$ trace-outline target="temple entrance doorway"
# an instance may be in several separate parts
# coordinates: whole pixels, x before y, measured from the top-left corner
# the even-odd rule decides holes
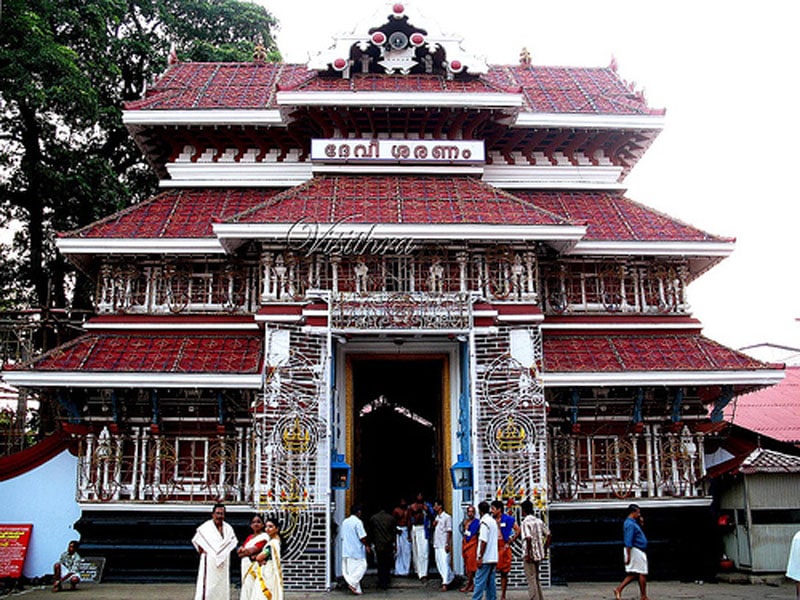
[[[446,358],[442,356],[416,356],[403,357],[351,357],[353,473],[351,500],[363,504],[366,518],[383,504],[390,512],[401,496],[411,503],[420,490],[429,501],[443,494],[443,469],[447,432],[443,431],[446,382]]]

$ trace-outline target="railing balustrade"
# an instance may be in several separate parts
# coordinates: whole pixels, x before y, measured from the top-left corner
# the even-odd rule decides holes
[[[149,428],[137,428],[124,433],[112,433],[105,427],[99,434],[90,434],[81,439],[79,451],[78,484],[78,500],[84,502],[126,502],[149,503],[176,502],[205,502],[222,499],[232,503],[245,503],[252,501],[253,487],[253,463],[247,459],[248,436],[244,428],[224,435],[168,435],[152,433]]]
[[[658,426],[650,426],[641,433],[622,435],[553,434],[551,442],[553,483],[553,499],[559,501],[671,497],[697,497],[705,494],[700,481],[704,474],[703,449],[703,435],[690,433],[686,428],[679,432],[661,430]]]

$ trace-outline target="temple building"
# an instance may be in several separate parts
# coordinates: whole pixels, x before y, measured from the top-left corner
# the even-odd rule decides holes
[[[325,590],[335,582],[340,563],[335,531],[355,501],[368,511],[423,493],[427,499],[441,498],[456,523],[480,499],[502,499],[512,511],[529,498],[549,522],[555,539],[542,575],[545,580],[616,579],[621,573],[621,522],[631,501],[643,506],[654,578],[690,578],[717,549],[697,534],[715,523],[704,460],[715,448],[725,406],[739,395],[782,380],[782,366],[760,362],[704,337],[687,298],[687,285],[734,251],[734,240],[699,230],[627,197],[625,179],[664,127],[664,110],[654,108],[611,67],[540,67],[523,51],[518,65],[490,65],[396,3],[371,27],[341,36],[307,64],[267,63],[259,50],[251,63],[173,63],[143,98],[126,106],[123,120],[160,180],[160,194],[56,240],[61,253],[96,281],[96,314],[86,322],[84,335],[3,376],[53,409],[80,449],[76,484],[83,554],[106,556],[106,578],[191,576],[197,560],[188,540],[215,500],[225,501],[241,536],[252,509],[280,515],[286,540],[285,579],[289,589]],[[519,546],[511,584],[524,584]]]

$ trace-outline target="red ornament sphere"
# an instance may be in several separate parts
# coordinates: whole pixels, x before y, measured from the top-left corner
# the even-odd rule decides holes
[[[415,33],[411,35],[410,40],[413,45],[417,46],[421,45],[424,41],[424,36],[419,33]]]
[[[398,15],[403,13],[404,11],[404,7],[402,3],[395,3],[393,6],[393,12]]]
[[[385,43],[386,41],[386,36],[383,32],[379,31],[378,31],[374,33],[373,34],[371,38],[372,42],[377,45],[381,45]]]
[[[450,64],[450,69],[455,72],[457,72],[461,70],[463,66],[461,62],[457,60],[453,60]]]
[[[336,58],[333,63],[333,67],[338,70],[342,70],[346,67],[347,63],[346,59],[340,58]]]

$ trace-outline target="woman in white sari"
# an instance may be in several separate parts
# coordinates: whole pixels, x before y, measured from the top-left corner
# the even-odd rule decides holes
[[[274,519],[266,519],[265,524],[265,531],[269,537],[267,544],[256,558],[261,566],[260,572],[261,576],[258,589],[253,598],[259,598],[259,600],[284,600],[281,555],[281,540],[279,523]]]
[[[258,600],[263,597],[260,584],[260,566],[256,557],[261,553],[270,538],[265,531],[265,525],[263,517],[256,513],[251,519],[250,525],[253,533],[248,536],[242,545],[236,552],[241,559],[241,589],[240,600]]]

